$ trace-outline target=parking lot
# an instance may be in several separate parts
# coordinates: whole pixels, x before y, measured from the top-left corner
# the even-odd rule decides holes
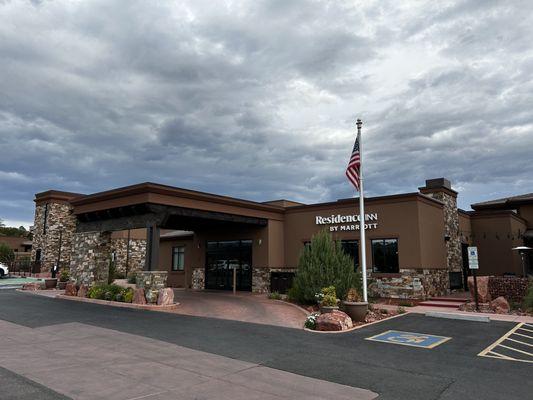
[[[498,342],[506,346],[514,341],[500,341],[518,324],[498,321],[487,323],[441,319],[409,314],[347,333],[337,334],[319,334],[296,329],[226,320],[125,309],[53,299],[3,289],[0,293],[0,319],[39,331],[61,329],[61,324],[76,323],[157,340],[164,344],[175,345],[302,376],[367,390],[379,394],[379,399],[527,399],[533,391],[533,364],[526,362],[515,362],[500,358],[479,356],[481,352]],[[528,326],[523,325],[506,338],[518,340],[519,334],[528,335]],[[130,349],[118,341],[114,348],[127,353]],[[366,340],[376,336],[384,341]],[[403,345],[401,341],[422,346]],[[493,349],[497,354],[501,349]]]
[[[533,324],[524,323],[520,323],[480,353],[479,356],[499,359],[509,361],[515,361],[533,364]]]

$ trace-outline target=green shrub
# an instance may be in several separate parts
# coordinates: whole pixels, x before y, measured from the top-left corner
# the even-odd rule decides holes
[[[354,260],[342,250],[340,241],[334,242],[329,232],[323,230],[313,236],[310,246],[306,246],[300,256],[297,273],[293,282],[293,287],[289,294],[294,297],[294,300],[304,303],[311,303],[315,301],[315,294],[325,287],[334,286],[338,297],[344,299],[350,287],[353,287],[362,292],[361,274],[354,272]]]
[[[306,319],[305,324],[304,322],[304,327],[308,329],[312,329],[312,330],[316,329],[316,322],[319,315],[319,313],[311,313]]]
[[[88,297],[92,299],[103,299],[104,297],[105,290],[104,286],[100,285],[95,285],[88,290]]]
[[[122,294],[124,289],[118,285],[110,284],[112,285],[104,284],[98,284],[100,285],[95,285],[89,289],[88,293],[88,297],[90,298],[107,300],[111,301],[116,299],[118,294]]]
[[[406,313],[406,311],[404,307],[400,306],[398,306],[397,310],[398,314],[402,314]]]
[[[134,290],[132,288],[128,288],[125,290],[124,297],[124,302],[128,303],[132,303],[134,294]]]
[[[322,306],[331,307],[335,307],[338,305],[338,301],[336,293],[336,290],[334,286],[328,286],[330,287],[322,288],[321,292],[321,296],[319,296],[321,299],[320,303]]]
[[[531,280],[530,282],[528,290],[528,291],[523,301],[523,306],[524,310],[529,311],[533,311],[533,283]]]
[[[116,272],[115,273],[115,279],[126,279],[126,276],[124,272],[118,271]]]
[[[135,273],[130,273],[127,278],[128,283],[131,284],[136,284],[137,282],[137,277]]]
[[[269,293],[268,298],[270,299],[277,300],[281,300],[282,297],[280,293],[276,291]]]
[[[68,282],[69,278],[70,278],[69,271],[66,269],[62,269],[59,277],[59,281],[62,282]]]

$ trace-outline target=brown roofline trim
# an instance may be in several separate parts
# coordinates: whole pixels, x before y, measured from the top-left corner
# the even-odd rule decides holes
[[[84,194],[69,192],[54,190],[47,190],[49,191],[42,192],[35,194],[34,202],[38,204],[48,201],[53,200],[58,200],[62,202],[70,202],[74,199],[86,196]]]
[[[417,192],[410,193],[391,195],[372,197],[365,198],[365,204],[389,202],[398,201],[396,200],[405,201],[418,200],[430,205],[439,207],[443,207],[443,202]],[[327,202],[307,205],[299,206],[294,206],[286,209],[286,214],[294,211],[299,212],[297,211],[303,212],[312,209],[318,209],[347,206],[353,205],[358,206],[359,198],[352,198],[348,199],[342,199],[332,202]]]
[[[458,194],[458,192],[452,189],[449,189],[445,187],[431,188],[423,187],[419,187],[419,189],[422,194],[431,193],[436,193],[443,192],[453,197],[457,198]]]
[[[481,203],[473,204],[471,206],[475,211],[488,210],[504,210],[523,205],[529,205],[533,204],[533,200],[529,199],[523,200],[506,200],[501,202],[489,204],[485,204]]]
[[[510,210],[499,210],[495,211],[489,210],[483,210],[481,211],[473,211],[469,212],[470,218],[486,218],[495,217],[493,218],[502,217],[512,217],[525,224],[527,224],[527,221],[512,211]]]
[[[283,212],[284,208],[279,206],[269,205],[252,201],[235,198],[208,193],[158,184],[150,182],[143,183],[101,192],[85,196],[82,198],[73,200],[71,204],[75,206],[84,205],[123,197],[135,194],[150,193],[172,196],[178,196],[195,200],[209,201],[224,204],[238,206],[266,211]]]

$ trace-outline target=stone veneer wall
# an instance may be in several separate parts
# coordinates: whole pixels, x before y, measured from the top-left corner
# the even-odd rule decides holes
[[[295,273],[297,269],[281,268],[271,268],[268,267],[264,268],[252,268],[252,293],[270,293],[270,280],[272,272],[290,272]]]
[[[450,238],[446,243],[447,265],[449,271],[462,271],[462,261],[461,240],[459,230],[459,217],[457,207],[457,201],[456,197],[446,192],[439,192],[427,193],[426,195],[430,196],[444,203],[445,235]]]
[[[137,273],[143,270],[145,264],[146,248],[146,239],[130,239],[129,257],[128,266],[128,275]],[[116,271],[126,275],[127,246],[128,238],[115,238],[111,240],[111,251],[116,253],[115,254]]]
[[[488,289],[491,299],[495,299],[498,297],[502,296],[509,300],[517,302],[522,302],[527,293],[529,282],[529,278],[517,277],[489,276]]]
[[[85,233],[75,233],[72,249],[72,257],[70,267],[71,279],[78,284],[92,285],[94,283],[107,283],[111,253],[111,232],[89,232]]]
[[[193,268],[192,275],[192,289],[199,290],[205,289],[205,268]]]
[[[449,295],[449,278],[448,271],[444,269],[400,269],[400,276],[390,277],[371,277],[368,288],[370,296],[373,297],[416,299],[424,300],[431,297]]]
[[[73,215],[71,206],[67,204],[58,202],[49,202],[46,224],[46,234],[44,231],[45,204],[37,205],[35,211],[33,238],[33,243],[31,255],[32,262],[36,260],[36,253],[37,249],[41,249],[41,272],[50,272],[58,257],[60,244],[60,231],[61,233],[61,255],[59,267],[67,267],[70,265],[72,250],[73,238],[76,228],[76,217]]]

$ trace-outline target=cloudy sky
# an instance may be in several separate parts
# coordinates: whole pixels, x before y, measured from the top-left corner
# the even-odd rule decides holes
[[[32,224],[34,193],[50,189],[88,193],[145,181],[150,181],[261,201],[284,198],[305,202],[329,201],[355,194],[343,175],[355,135],[355,118],[364,120],[365,172],[368,196],[414,191],[428,178],[446,176],[460,193],[459,205],[467,209],[471,203],[514,194],[533,192],[533,1],[256,1],[27,1],[0,0],[0,217],[9,224]]]

